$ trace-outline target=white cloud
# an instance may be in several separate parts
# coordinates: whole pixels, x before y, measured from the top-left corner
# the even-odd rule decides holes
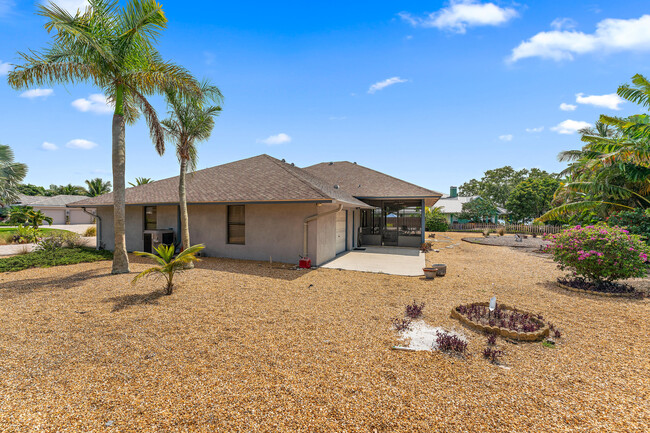
[[[561,103],[559,107],[560,110],[565,111],[575,111],[577,108],[577,106],[572,104],[562,103]]]
[[[41,147],[42,147],[43,150],[53,151],[58,149],[58,147],[56,144],[49,142],[45,141],[47,142],[43,142]]]
[[[568,119],[549,129],[560,134],[572,134],[576,132],[581,129],[591,127],[591,125],[587,122]]]
[[[577,25],[577,24],[573,19],[569,18],[557,18],[551,22],[551,27],[555,30],[569,30],[573,29],[578,26]]]
[[[377,91],[383,89],[387,87],[395,84],[407,82],[408,80],[407,79],[403,79],[399,77],[393,77],[376,83],[370,86],[368,93],[373,94]]]
[[[108,102],[106,97],[102,94],[90,94],[88,99],[82,98],[74,100],[71,105],[80,111],[85,112],[92,112],[98,114],[108,114],[113,112],[113,107]]]
[[[439,10],[429,14],[423,18],[415,17],[406,12],[402,12],[398,15],[413,26],[430,27],[453,31],[459,33],[465,33],[468,27],[483,26],[497,26],[505,23],[517,16],[517,12],[511,8],[504,8],[500,7],[494,3],[482,3],[476,0],[451,0],[448,7]]]
[[[52,89],[32,89],[26,91],[21,94],[20,93],[20,97],[32,99],[37,98],[46,98],[54,93]]]
[[[544,128],[542,125],[541,127],[527,128],[525,130],[526,132],[531,133],[536,133],[541,132],[545,129]]]
[[[0,0],[0,16],[3,16],[8,14],[12,9],[15,4],[16,3],[12,0]]]
[[[0,76],[7,75],[12,68],[10,63],[0,61]]]
[[[53,0],[57,5],[72,14],[74,14],[78,11],[81,10],[82,13],[89,4],[87,0]],[[50,2],[50,0],[46,0],[41,2],[47,6]]]
[[[644,15],[637,19],[606,19],[599,22],[595,32],[591,34],[569,30],[556,30],[538,33],[514,48],[508,60],[513,63],[523,58],[536,57],[558,61],[563,60],[572,60],[575,55],[597,52],[636,51],[650,51],[650,15]]]
[[[83,139],[73,139],[66,144],[66,147],[73,149],[76,149],[89,150],[97,146],[97,144],[91,141]]]
[[[506,135],[501,135],[497,138],[499,138],[499,140],[507,142],[512,141],[513,137],[513,135],[511,134],[504,134]]]
[[[619,97],[616,93],[601,95],[593,95],[585,96],[581,93],[576,94],[576,102],[582,104],[592,105],[594,106],[607,108],[615,110],[620,110],[619,105],[626,101]]]
[[[291,142],[292,139],[288,134],[284,133],[280,133],[276,135],[272,135],[264,139],[258,139],[257,142],[260,143],[266,144],[271,146],[283,144]]]

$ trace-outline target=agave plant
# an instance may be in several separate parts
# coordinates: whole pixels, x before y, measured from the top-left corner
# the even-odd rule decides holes
[[[155,261],[159,265],[150,268],[137,275],[133,280],[134,284],[143,277],[151,275],[162,275],[166,281],[166,295],[171,295],[173,291],[173,279],[176,274],[185,270],[188,264],[199,260],[195,254],[206,247],[202,244],[195,245],[186,249],[174,258],[175,249],[175,245],[168,245],[162,244],[155,249],[156,254],[144,252],[135,252],[135,255],[140,256],[147,257]]]

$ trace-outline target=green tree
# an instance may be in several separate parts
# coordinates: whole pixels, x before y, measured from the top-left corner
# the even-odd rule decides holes
[[[53,219],[45,214],[40,210],[35,210],[29,207],[17,207],[12,210],[10,216],[10,221],[24,221],[24,224],[31,226],[34,230],[38,230],[41,225],[45,222],[52,226]]]
[[[52,196],[57,195],[87,195],[86,189],[81,186],[69,184],[67,185],[62,185],[58,186],[53,184],[54,185],[50,185],[49,190],[46,191],[46,195]]]
[[[448,224],[444,214],[442,212],[442,208],[436,208],[432,207],[426,209],[425,218],[425,226],[427,231],[432,231],[443,232],[448,230]]]
[[[14,154],[11,148],[6,145],[0,145],[0,205],[5,206],[14,203],[18,200],[18,195],[19,191],[18,187],[27,174],[27,166],[22,163],[14,162]]]
[[[44,187],[31,184],[21,184],[17,186],[18,193],[29,196],[41,196],[46,194],[46,191]]]
[[[586,143],[581,149],[559,153],[559,159],[571,162],[564,172],[568,178],[556,195],[556,207],[540,217],[542,221],[563,217],[593,215],[603,219],[616,210],[629,210],[650,208],[650,116],[645,113],[624,118],[601,115],[595,129],[582,130],[582,141]],[[636,74],[632,79],[633,85],[621,85],[617,92],[620,97],[646,108],[650,107],[650,83],[644,76]]]
[[[551,175],[546,175],[527,179],[519,183],[511,193],[506,204],[510,219],[517,222],[527,222],[540,216],[551,208],[551,204],[555,193],[561,182]]]
[[[480,180],[472,179],[459,187],[459,195],[466,197],[478,195],[498,206],[505,207],[505,204],[510,194],[519,183],[528,177],[531,173],[528,169],[523,169],[518,171],[509,166],[486,171]],[[543,172],[538,169],[533,169],[534,175],[539,175]]]
[[[101,195],[107,193],[111,191],[111,181],[104,181],[100,178],[94,178],[96,179],[86,180],[85,182],[87,186],[87,196],[93,197]]]
[[[136,177],[135,179],[135,183],[131,182],[129,182],[129,185],[132,187],[138,186],[150,183],[152,182],[152,179],[150,178],[140,177]]]
[[[186,182],[186,171],[194,171],[197,165],[198,157],[197,143],[208,140],[214,127],[215,122],[214,118],[221,112],[221,108],[218,104],[222,102],[222,94],[218,88],[205,81],[201,83],[201,97],[184,97],[174,89],[169,89],[166,93],[166,97],[169,108],[169,117],[162,121],[168,137],[174,141],[176,148],[176,152],[180,165],[179,188],[179,198],[181,222],[181,233],[182,245],[187,248],[190,244],[189,221],[187,207]]]
[[[8,76],[9,85],[17,89],[23,89],[33,85],[51,85],[57,83],[89,83],[103,90],[114,107],[112,127],[112,164],[114,192],[113,197],[115,246],[112,273],[129,273],[129,265],[125,239],[125,126],[135,122],[140,114],[144,115],[157,151],[162,154],[164,150],[164,131],[147,97],[170,88],[189,93],[198,92],[198,83],[185,69],[163,60],[153,44],[168,22],[160,6],[155,0],[129,0],[122,9],[117,1],[107,0],[89,0],[89,7],[73,15],[53,3],[39,7],[39,14],[47,19],[45,27],[48,32],[54,32],[53,43],[42,53],[21,53],[25,63],[16,67]]]
[[[468,221],[477,223],[484,222],[498,213],[498,209],[490,200],[480,197],[479,197],[471,201],[463,204],[462,211],[459,215],[459,219],[470,220]]]

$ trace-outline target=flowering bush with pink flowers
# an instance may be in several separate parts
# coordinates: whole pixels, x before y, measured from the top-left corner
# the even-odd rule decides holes
[[[617,227],[611,227],[600,223],[592,226],[577,226],[546,237],[552,243],[547,247],[547,251],[551,252],[560,269],[572,271],[574,276],[578,275],[594,282],[614,281],[623,279],[645,277],[648,273],[649,267],[650,247],[635,235],[631,235],[628,231]]]

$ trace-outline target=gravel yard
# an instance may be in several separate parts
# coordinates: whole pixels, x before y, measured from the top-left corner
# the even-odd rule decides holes
[[[266,263],[207,258],[194,270],[180,276],[173,296],[162,296],[162,282],[146,281],[131,287],[132,275],[110,276],[110,261],[0,274],[0,431],[76,432],[80,431],[205,432],[295,431],[314,432],[646,432],[650,423],[650,299],[617,299],[580,295],[557,288],[552,282],[561,275],[549,258],[523,251],[459,242],[468,235],[451,233],[449,247],[427,254],[427,263],[447,263],[447,276],[431,281],[419,278],[323,269],[298,271]],[[555,349],[537,343],[512,344],[498,340],[506,369],[489,363],[481,355],[487,338],[461,326],[449,314],[459,304],[489,300],[494,294],[500,302],[542,315],[563,332]],[[463,360],[437,352],[409,352],[389,350],[401,341],[390,327],[391,319],[403,315],[405,304],[415,300],[426,302],[423,319],[427,324],[461,332],[469,341],[470,356]],[[133,272],[145,269],[145,261],[134,257]],[[634,284],[649,287],[645,279]]]
[[[544,240],[542,236],[534,237],[529,235],[520,242],[517,242],[514,235],[506,235],[502,236],[494,235],[487,237],[479,236],[463,237],[463,240],[469,242],[492,246],[506,246],[510,247],[531,249],[538,250],[543,246],[545,246],[550,243]]]

